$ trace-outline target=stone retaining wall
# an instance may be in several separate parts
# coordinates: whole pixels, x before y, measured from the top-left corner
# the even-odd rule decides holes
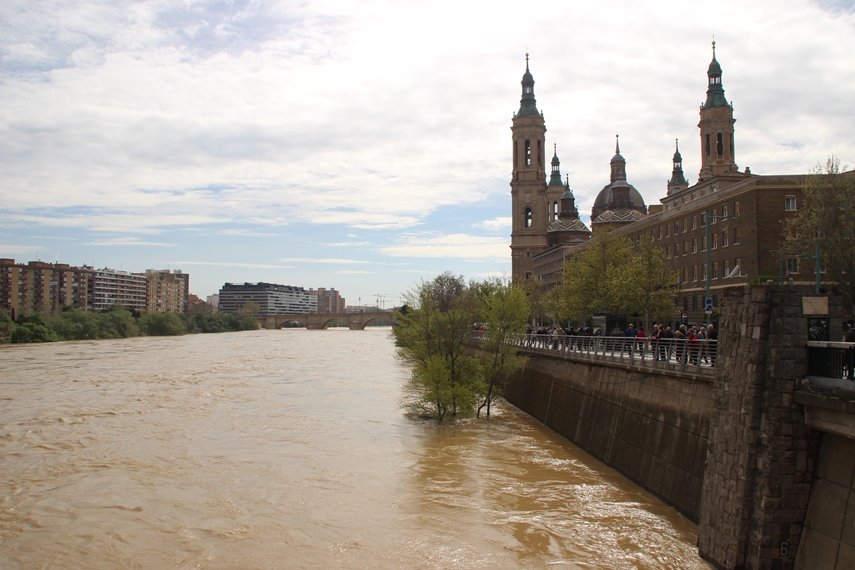
[[[525,367],[504,391],[506,399],[607,464],[677,508],[693,521],[698,521],[707,448],[709,413],[712,408],[712,381],[707,378],[663,372],[654,373],[619,364],[578,362],[568,357],[529,353]]]

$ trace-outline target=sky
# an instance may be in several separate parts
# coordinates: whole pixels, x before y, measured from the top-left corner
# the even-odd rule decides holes
[[[618,133],[629,179],[650,206],[664,197],[677,138],[688,180],[695,183],[700,166],[699,105],[704,101],[713,37],[727,99],[734,105],[736,163],[756,174],[805,174],[835,154],[843,164],[855,165],[855,65],[855,1],[827,0],[536,2],[405,1],[121,0],[4,0],[0,5],[0,257],[106,267],[123,270],[178,269],[190,274],[190,292],[205,298],[227,282],[267,282],[340,291],[349,304],[399,305],[403,293],[447,270],[471,280],[510,275],[511,120],[518,107],[528,52],[538,107],[545,114],[547,148],[556,150],[585,223],[597,193],[606,183]]]

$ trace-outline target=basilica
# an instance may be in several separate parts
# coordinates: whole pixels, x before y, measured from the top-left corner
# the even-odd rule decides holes
[[[805,175],[758,175],[739,170],[735,161],[734,119],[732,106],[726,99],[722,79],[722,68],[716,58],[714,42],[713,57],[707,70],[707,96],[699,111],[701,166],[697,182],[690,185],[682,169],[682,156],[677,146],[673,155],[671,176],[659,204],[647,206],[640,192],[628,180],[625,160],[620,151],[619,138],[610,165],[609,181],[596,196],[591,213],[591,229],[580,220],[569,178],[562,180],[559,159],[554,145],[548,181],[545,166],[546,154],[545,121],[536,104],[533,79],[526,54],[526,70],[522,79],[522,98],[512,123],[513,164],[511,185],[512,211],[511,255],[514,279],[537,279],[546,292],[558,283],[565,260],[585,245],[597,228],[609,228],[635,242],[644,234],[650,235],[663,250],[681,277],[678,305],[696,320],[701,321],[705,295],[715,298],[722,288],[751,280],[782,279],[810,282],[813,266],[785,256],[780,246],[783,221],[799,209]]]

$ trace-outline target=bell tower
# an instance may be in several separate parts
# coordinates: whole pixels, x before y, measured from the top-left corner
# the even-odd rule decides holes
[[[722,74],[722,69],[715,56],[715,41],[712,42],[713,58],[708,69],[708,87],[706,100],[700,108],[700,120],[699,125],[701,140],[702,165],[699,175],[699,182],[712,177],[738,171],[735,160],[733,107],[726,101],[721,78]]]
[[[512,151],[513,163],[511,187],[512,201],[512,232],[511,237],[512,277],[517,280],[534,278],[534,256],[548,247],[547,236],[547,227],[551,211],[546,198],[547,188],[544,156],[546,127],[542,113],[538,112],[534,93],[534,79],[529,70],[529,57],[526,53],[526,69],[522,81],[522,94],[519,111],[514,115],[512,122]]]

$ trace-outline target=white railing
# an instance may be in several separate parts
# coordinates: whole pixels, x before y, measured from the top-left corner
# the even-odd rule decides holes
[[[590,361],[614,362],[653,369],[668,370],[692,374],[712,375],[717,361],[717,340],[695,339],[646,339],[642,341],[634,337],[615,337],[541,334],[530,334],[512,338],[510,342],[521,349],[563,355]],[[489,333],[473,331],[473,337],[480,338]]]

